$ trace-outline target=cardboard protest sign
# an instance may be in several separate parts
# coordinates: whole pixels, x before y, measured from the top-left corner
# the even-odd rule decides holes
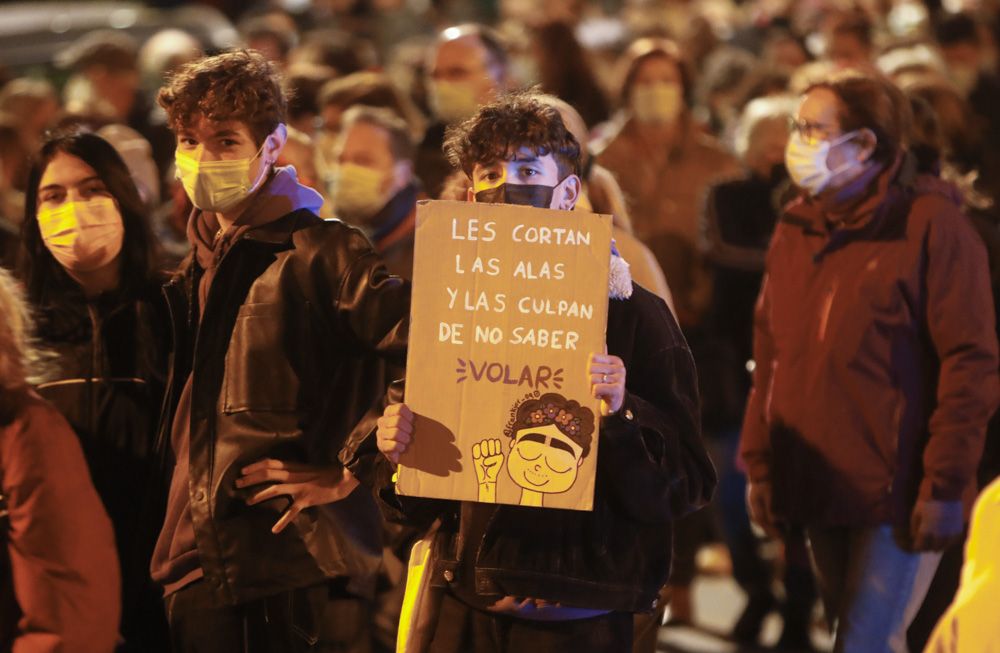
[[[401,458],[396,489],[402,495],[584,510],[592,509],[598,442],[599,401],[592,397],[588,369],[590,354],[603,352],[606,331],[611,233],[611,216],[509,205],[425,200],[418,205],[405,402],[417,416],[412,444]]]

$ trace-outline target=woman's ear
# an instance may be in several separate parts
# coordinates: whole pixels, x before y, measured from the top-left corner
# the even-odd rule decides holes
[[[582,189],[582,183],[580,179],[577,175],[573,174],[567,177],[556,187],[550,208],[561,210],[572,210],[580,197]]]
[[[856,142],[858,146],[858,161],[865,162],[870,160],[875,150],[878,143],[877,137],[873,131],[867,128],[862,128],[859,132]]]

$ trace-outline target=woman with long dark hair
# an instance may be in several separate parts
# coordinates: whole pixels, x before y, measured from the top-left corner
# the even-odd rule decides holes
[[[21,277],[38,318],[38,335],[42,345],[54,354],[50,379],[37,386],[38,393],[55,405],[70,423],[79,437],[95,486],[113,522],[122,566],[124,651],[158,651],[167,645],[166,627],[158,592],[149,579],[148,564],[164,509],[163,454],[155,435],[163,392],[167,347],[153,242],[139,196],[126,165],[108,142],[89,132],[57,134],[43,145],[29,175],[22,232]]]

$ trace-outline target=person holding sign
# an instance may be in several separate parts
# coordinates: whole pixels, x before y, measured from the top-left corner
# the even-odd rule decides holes
[[[672,314],[660,298],[613,273],[609,293],[606,350],[589,354],[589,386],[601,405],[596,483],[592,510],[571,510],[423,499],[399,494],[390,478],[403,453],[422,444],[414,434],[414,413],[404,402],[387,406],[373,439],[351,444],[344,453],[352,470],[377,486],[387,515],[424,528],[439,523],[434,539],[435,558],[427,564],[430,586],[442,591],[422,593],[423,602],[413,607],[426,627],[410,650],[452,651],[627,651],[632,643],[633,614],[652,610],[670,569],[671,522],[708,502],[717,479],[700,437],[696,375],[692,356]],[[504,97],[449,132],[445,147],[451,161],[469,176],[469,201],[522,205],[570,211],[580,197],[579,145],[565,127],[557,111],[527,92]],[[545,456],[556,487],[575,481],[574,467],[587,455],[590,433],[574,432],[573,419],[592,427],[594,417],[574,414],[577,409],[553,392],[518,406],[507,434],[514,440],[506,462],[508,474],[526,490],[520,503],[539,505],[542,493],[524,487],[546,480],[528,475],[535,467],[524,462]],[[488,437],[472,450],[484,501],[504,462],[501,441]]]

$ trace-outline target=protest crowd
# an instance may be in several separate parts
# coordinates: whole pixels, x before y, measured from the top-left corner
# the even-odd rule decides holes
[[[664,634],[705,625],[697,587],[705,578],[729,578],[738,609],[714,639],[726,650],[969,653],[1000,650],[1000,352],[1000,2],[993,0],[316,0],[312,2],[215,0],[198,5],[229,37],[212,38],[178,19],[194,2],[116,3],[155,19],[134,25],[112,10],[107,26],[56,30],[88,3],[0,3],[0,22],[15,26],[18,11],[48,16],[59,39],[10,34],[0,53],[35,40],[52,46],[34,59],[0,56],[0,534],[0,653],[611,652],[680,650]],[[474,413],[467,386],[414,387],[407,354],[425,346],[413,315],[423,268],[449,244],[418,242],[418,215],[438,200],[505,205],[610,217],[609,282],[597,305],[536,297],[451,300],[538,327],[548,318],[600,319],[601,345],[581,351],[579,333],[519,327],[517,342],[574,356],[590,390],[591,408],[551,391],[558,372],[525,367],[520,378],[542,390],[501,416],[509,427],[471,449],[479,501],[403,492],[409,462],[439,456],[413,397],[429,396]],[[560,252],[591,243],[589,230],[526,223],[511,230],[515,248]],[[591,471],[594,495],[584,511],[549,507],[548,499]],[[503,447],[522,505],[495,503]],[[560,264],[522,269],[523,285],[573,272]],[[465,259],[459,273],[499,276],[500,262]],[[540,456],[562,489],[531,491]],[[499,228],[488,222],[453,238],[491,241]],[[512,385],[520,372],[496,363],[497,379]],[[494,367],[469,361],[469,375],[490,375]]]

